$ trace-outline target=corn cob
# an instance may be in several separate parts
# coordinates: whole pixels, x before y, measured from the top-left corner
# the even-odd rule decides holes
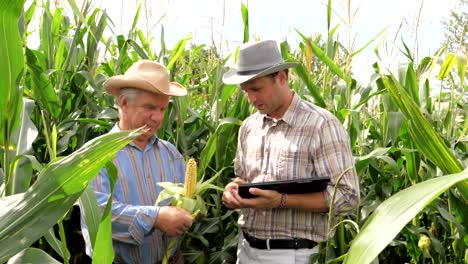
[[[431,239],[425,235],[421,235],[418,242],[418,247],[422,249],[422,250],[426,250],[430,248],[431,244]]]
[[[192,158],[191,158],[187,161],[186,166],[185,182],[184,187],[184,196],[187,197],[192,197],[193,193],[195,190],[197,182],[197,166],[196,161]]]

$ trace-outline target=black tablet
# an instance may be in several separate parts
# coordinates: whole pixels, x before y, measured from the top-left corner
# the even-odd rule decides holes
[[[317,178],[298,179],[290,180],[273,181],[265,182],[259,182],[253,183],[239,184],[239,188],[238,193],[243,198],[255,198],[255,196],[249,192],[249,188],[253,187],[268,190],[275,190],[280,193],[292,194],[296,194],[318,192],[324,191],[331,179],[327,177],[319,177]]]

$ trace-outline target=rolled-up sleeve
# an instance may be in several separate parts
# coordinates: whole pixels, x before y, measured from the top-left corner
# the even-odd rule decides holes
[[[354,161],[351,153],[349,136],[342,124],[337,119],[331,119],[324,122],[319,131],[319,136],[315,138],[317,146],[315,156],[315,170],[318,175],[329,176],[331,180],[329,185],[325,192],[325,199],[329,208],[333,205],[333,214],[345,214],[356,207],[359,203],[359,182],[354,165]],[[333,201],[334,194],[335,196]]]

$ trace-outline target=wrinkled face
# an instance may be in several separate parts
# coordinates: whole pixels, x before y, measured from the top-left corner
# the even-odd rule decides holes
[[[147,142],[161,126],[164,117],[165,111],[169,103],[169,96],[161,94],[158,94],[142,91],[132,100],[128,99],[123,96],[119,96],[119,104],[121,109],[120,126],[121,130],[127,130],[145,127],[149,130],[141,135],[136,141]]]
[[[278,81],[279,75],[273,76],[266,76],[257,78],[241,84],[240,86],[249,103],[255,107],[259,112],[263,114],[267,114],[273,117],[281,117],[284,112],[283,109],[286,103],[284,94],[284,89],[279,85]]]

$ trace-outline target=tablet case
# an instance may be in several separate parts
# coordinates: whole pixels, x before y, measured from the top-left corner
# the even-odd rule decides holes
[[[262,189],[267,190],[275,190],[280,193],[293,194],[300,194],[305,193],[320,192],[325,190],[327,186],[331,179],[327,177],[319,177],[317,178],[298,179],[290,180],[286,180],[265,182],[261,182],[240,184],[239,185],[238,194],[243,198],[255,198],[255,196],[249,192],[249,188],[253,187]]]

